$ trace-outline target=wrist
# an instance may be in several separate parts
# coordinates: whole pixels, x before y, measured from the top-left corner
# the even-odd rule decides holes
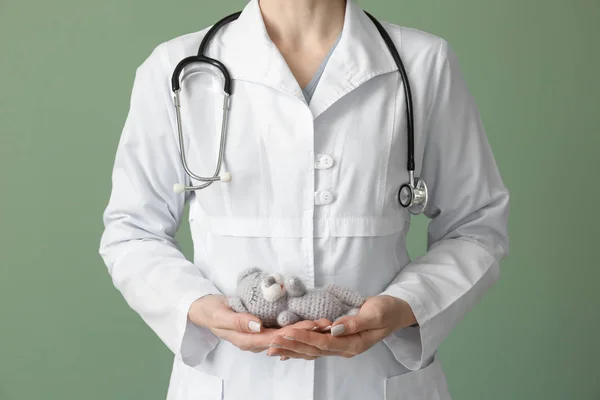
[[[387,295],[392,299],[394,306],[393,305],[394,325],[394,330],[402,329],[407,327],[418,326],[418,323],[415,316],[409,303],[404,300],[403,299]]]
[[[196,325],[202,327],[206,326],[207,315],[206,309],[216,308],[214,304],[207,304],[214,300],[215,298],[221,295],[206,294],[193,301],[190,306],[188,312],[188,319]]]

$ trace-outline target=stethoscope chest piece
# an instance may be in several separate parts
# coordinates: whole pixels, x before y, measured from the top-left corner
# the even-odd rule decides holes
[[[414,178],[412,183],[403,184],[398,191],[398,199],[401,206],[408,209],[411,214],[417,215],[423,212],[428,202],[428,189],[425,181],[419,178]]]

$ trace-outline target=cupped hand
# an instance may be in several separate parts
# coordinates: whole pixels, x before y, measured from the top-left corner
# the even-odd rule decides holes
[[[269,353],[273,355],[288,356],[292,354],[303,354],[311,359],[323,356],[339,356],[348,358],[353,357],[364,352],[396,330],[415,324],[416,319],[408,303],[392,296],[382,295],[368,298],[357,315],[343,317],[332,323],[331,334],[326,334],[314,331],[296,329],[292,326],[284,328],[275,334],[272,338]]]
[[[287,340],[289,333],[295,331],[312,332],[316,334],[320,332],[328,331],[331,328],[332,322],[326,319],[321,319],[316,321],[304,320],[277,330],[274,334],[272,339],[269,344],[269,349],[267,353],[270,356],[279,356],[282,361],[292,358],[309,360],[313,360],[323,354],[318,354],[320,350],[309,345],[296,346],[292,349],[288,347],[286,348],[279,343],[276,338],[283,338]]]
[[[258,318],[248,313],[238,313],[234,311],[228,306],[226,297],[222,295],[207,295],[193,302],[189,309],[188,316],[189,320],[198,326],[207,328],[218,337],[229,342],[244,351],[260,352],[266,349],[276,330],[264,328]]]
[[[268,349],[274,335],[282,330],[263,327],[260,319],[250,313],[239,313],[232,310],[227,303],[227,297],[220,295],[207,295],[193,302],[188,313],[188,319],[198,326],[207,328],[218,337],[231,343],[242,350],[258,353]],[[323,328],[332,324],[326,320],[318,321],[301,321],[288,327],[299,331]],[[302,359],[305,355],[290,355]]]

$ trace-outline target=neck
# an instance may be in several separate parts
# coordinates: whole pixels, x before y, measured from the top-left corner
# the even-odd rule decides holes
[[[351,0],[259,0],[260,8],[267,31],[271,39],[278,47],[296,50],[313,47],[316,43],[322,43],[328,47],[337,37],[343,28],[346,2]]]

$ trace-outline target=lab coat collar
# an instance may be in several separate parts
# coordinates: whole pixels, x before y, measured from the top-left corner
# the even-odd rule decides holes
[[[328,62],[310,103],[310,108],[315,119],[342,97],[365,82],[379,75],[397,70],[395,63],[374,24],[354,0],[347,0],[345,16],[341,37]],[[305,102],[302,90],[280,52],[268,35],[260,9],[258,0],[250,0],[238,19],[225,28],[223,34],[215,38],[219,48],[218,53],[222,60],[228,68],[233,79],[255,82],[266,85],[295,97]],[[209,56],[213,56],[209,50]]]

